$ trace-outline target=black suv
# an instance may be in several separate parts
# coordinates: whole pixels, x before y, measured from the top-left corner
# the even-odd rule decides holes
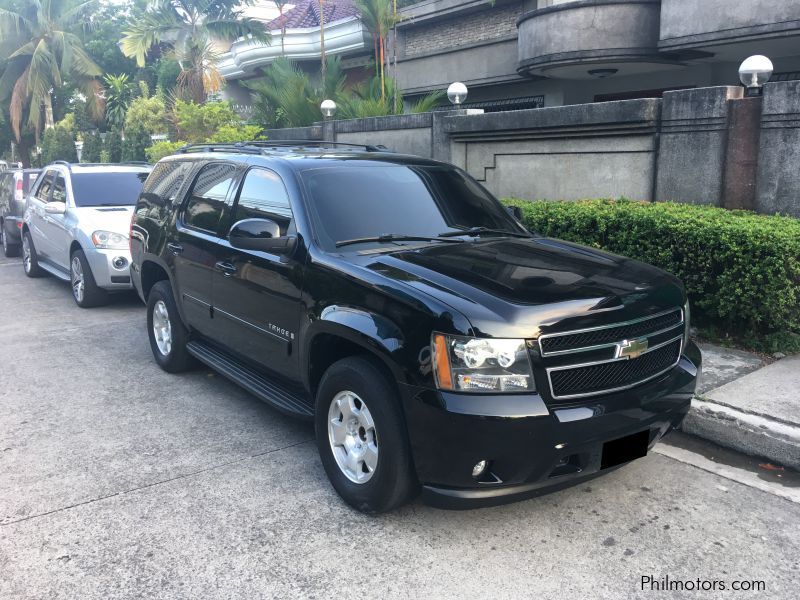
[[[132,221],[132,282],[147,306],[148,333],[156,362],[169,373],[188,369],[197,358],[281,411],[314,420],[318,447],[325,470],[337,492],[353,507],[366,512],[386,511],[407,501],[421,488],[427,502],[446,507],[469,507],[500,503],[575,483],[641,456],[682,420],[689,407],[701,361],[699,350],[688,338],[688,304],[682,284],[672,275],[634,260],[531,233],[477,182],[455,166],[367,147],[250,142],[233,145],[190,147],[159,162],[146,182]]]

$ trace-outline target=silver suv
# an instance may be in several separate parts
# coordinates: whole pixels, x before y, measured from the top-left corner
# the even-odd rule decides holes
[[[76,164],[58,162],[46,166],[27,198],[22,231],[22,250],[24,271],[30,277],[38,277],[46,272],[71,283],[72,293],[77,304],[82,307],[99,306],[107,301],[108,291],[131,290],[129,237],[131,216],[143,184],[152,168],[146,165]]]

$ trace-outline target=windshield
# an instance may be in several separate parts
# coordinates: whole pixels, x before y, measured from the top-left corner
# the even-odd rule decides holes
[[[434,243],[438,236],[475,228],[484,228],[515,235],[528,233],[508,214],[506,209],[474,180],[458,169],[444,166],[382,165],[311,169],[301,174],[310,196],[310,209],[320,243],[326,250],[334,251],[337,242],[388,235],[430,237]],[[384,245],[393,241],[379,241]]]
[[[122,206],[135,205],[144,182],[147,178],[149,172],[99,172],[73,173],[71,177],[73,194],[76,206],[80,207],[101,206]]]

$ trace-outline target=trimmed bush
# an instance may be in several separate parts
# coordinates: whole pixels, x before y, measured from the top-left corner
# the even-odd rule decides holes
[[[136,126],[126,130],[122,148],[121,158],[122,162],[139,161],[147,161],[146,149],[152,145],[151,135],[142,126]]]
[[[84,134],[81,161],[85,163],[93,163],[100,162],[103,145],[100,135],[96,132]]]
[[[104,149],[108,157],[108,162],[115,163],[120,163],[122,156],[122,141],[121,132],[117,129],[113,129],[107,134],[105,142]]]
[[[725,327],[730,333],[741,336],[787,330],[800,331],[800,220],[779,216],[768,216],[707,206],[671,203],[654,203],[623,200],[591,200],[572,202],[511,200],[507,203],[521,207],[527,227],[544,235],[589,245],[655,265],[680,277],[686,286],[694,312],[710,323]]]
[[[156,163],[162,158],[176,153],[178,150],[187,144],[183,141],[172,142],[168,141],[159,141],[146,149],[147,160],[152,163]]]

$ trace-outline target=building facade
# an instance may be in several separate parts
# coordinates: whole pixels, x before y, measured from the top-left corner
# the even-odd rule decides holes
[[[388,52],[389,69],[408,99],[436,90],[446,89],[452,81],[462,81],[470,87],[469,104],[489,111],[663,96],[663,91],[738,84],[737,65],[750,54],[766,54],[776,66],[773,81],[800,79],[800,0],[456,0],[423,0],[400,10],[401,17]],[[253,76],[282,54],[312,69],[318,68],[322,41],[318,0],[299,0],[287,6],[284,20],[272,19],[273,41],[269,47],[238,40],[223,57],[220,70],[229,82],[228,96],[246,103],[247,95],[236,82]],[[373,56],[371,35],[364,29],[351,0],[325,0],[325,45],[327,53],[341,55],[346,70],[364,70]]]

